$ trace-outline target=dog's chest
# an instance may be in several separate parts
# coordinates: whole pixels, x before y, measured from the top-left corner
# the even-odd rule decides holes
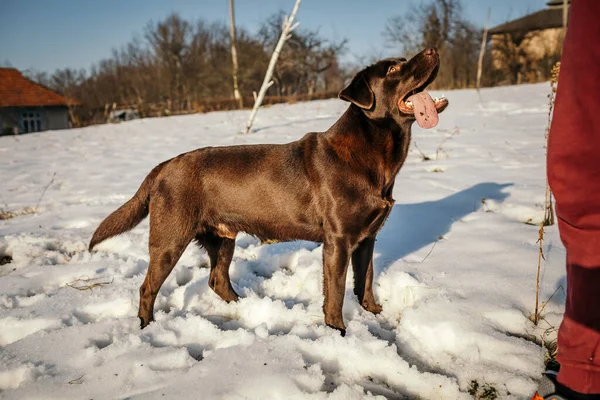
[[[364,237],[375,235],[383,226],[391,211],[395,202],[391,197],[389,198],[384,198],[380,199],[378,206],[372,211],[371,216],[366,222],[365,225],[366,227]]]
[[[382,197],[374,191],[356,200],[351,204],[345,202],[329,209],[330,210],[336,210],[334,217],[343,228],[343,231],[352,236],[362,240],[367,237],[375,236],[384,224],[390,213],[395,202],[391,195]]]

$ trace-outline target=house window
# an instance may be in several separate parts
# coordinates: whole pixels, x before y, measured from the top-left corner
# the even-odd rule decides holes
[[[25,111],[21,113],[21,129],[23,133],[27,133],[41,131],[43,128],[42,121],[41,112],[37,111],[33,111],[29,110],[30,111]]]

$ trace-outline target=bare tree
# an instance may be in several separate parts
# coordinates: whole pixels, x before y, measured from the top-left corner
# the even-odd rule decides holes
[[[161,78],[160,83],[166,86],[168,96],[167,101],[176,103],[172,106],[183,108],[188,92],[188,86],[184,74],[184,66],[186,66],[186,59],[189,55],[189,44],[193,33],[191,24],[176,14],[172,14],[164,21],[159,23],[155,26],[151,24],[147,27],[146,34],[147,39],[156,54]]]
[[[97,122],[104,123],[109,109],[136,108],[141,116],[157,116],[211,110],[238,108],[240,104],[230,96],[236,91],[233,79],[233,58],[231,44],[231,27],[223,23],[208,23],[202,20],[190,20],[173,13],[164,19],[147,24],[143,34],[114,50],[109,57],[93,65],[89,71],[59,70],[52,74],[25,71],[28,77],[66,95],[79,103],[72,111],[83,125]],[[326,40],[316,31],[295,31],[293,35],[279,51],[280,55],[271,77],[278,95],[297,95],[316,94],[340,89],[347,71],[338,65],[338,57],[346,42],[333,43]],[[238,93],[250,93],[261,86],[272,54],[282,33],[282,23],[252,35],[241,27],[235,27],[235,49],[238,67],[237,74]],[[270,27],[275,18],[271,18],[262,25]],[[265,98],[264,102],[278,100]]]
[[[310,95],[321,90],[339,90],[343,82],[335,78],[340,78],[338,59],[345,49],[346,43],[345,39],[338,42],[324,39],[317,30],[304,30],[295,31],[293,36],[286,42],[286,46],[282,49],[273,73],[274,89],[279,96],[306,94]],[[272,51],[281,36],[282,27],[285,15],[281,13],[273,15],[264,22],[257,35],[262,41],[266,51]]]
[[[407,55],[412,55],[417,53],[425,46],[435,47],[442,50],[452,36],[456,21],[461,21],[460,17],[462,9],[461,0],[432,0],[427,3],[412,7],[410,12],[402,16],[391,17],[388,21],[383,35],[392,46],[400,46]]]
[[[274,68],[284,43],[291,38],[291,33],[299,24],[298,22],[294,23],[294,19],[299,7],[301,0],[296,0],[294,7],[290,16],[285,18],[282,27],[282,32],[272,56],[262,85],[256,98],[253,109],[247,122],[245,133],[249,133],[258,109],[262,103],[267,90],[274,82],[272,79]]]
[[[529,59],[526,48],[523,44],[527,36],[528,32],[524,30],[510,32],[497,35],[493,43],[493,47],[494,57],[500,65],[504,66],[508,74],[508,82],[511,84],[519,84],[522,80],[523,73],[527,70]]]
[[[234,97],[238,102],[239,108],[243,108],[243,101],[239,91],[238,84],[238,62],[236,44],[236,33],[234,13],[234,0],[229,0],[230,12],[230,25],[231,47],[232,65],[233,69],[232,73],[233,77],[233,85]]]
[[[406,56],[412,56],[424,48],[429,47],[436,47],[440,54],[444,68],[440,70],[438,77],[434,83],[433,87],[446,87],[451,88],[472,86],[476,80],[477,61],[480,44],[480,30],[462,17],[462,4],[460,0],[431,0],[418,6],[413,7],[411,12],[402,16],[393,17],[389,19],[384,32],[384,36],[390,45],[400,47]]]

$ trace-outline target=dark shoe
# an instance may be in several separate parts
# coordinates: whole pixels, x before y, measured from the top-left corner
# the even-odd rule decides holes
[[[573,391],[558,382],[557,377],[560,366],[558,363],[555,362],[548,364],[547,369],[544,373],[539,385],[538,390],[531,400],[600,400],[600,394],[584,394]]]

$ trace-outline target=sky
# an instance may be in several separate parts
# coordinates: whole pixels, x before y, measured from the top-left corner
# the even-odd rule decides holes
[[[161,20],[173,12],[177,12],[186,19],[203,19],[209,22],[229,23],[228,0],[0,0],[0,66],[8,64],[21,70],[33,70],[51,72],[58,68],[89,68],[99,61],[110,56],[112,50],[126,44],[136,35],[141,36],[148,22]],[[344,57],[345,61],[353,62],[395,55],[394,49],[389,47],[382,35],[387,21],[391,16],[401,15],[414,6],[420,4],[421,0],[302,0],[297,16],[301,28],[316,29],[327,39],[339,41],[344,38],[348,40],[348,49]],[[488,8],[491,12],[490,25],[494,26],[545,7],[546,0],[463,0],[464,11],[469,20],[479,26],[484,26]],[[252,32],[257,31],[261,23],[272,14],[282,10],[290,13],[295,0],[235,0],[236,24]]]

